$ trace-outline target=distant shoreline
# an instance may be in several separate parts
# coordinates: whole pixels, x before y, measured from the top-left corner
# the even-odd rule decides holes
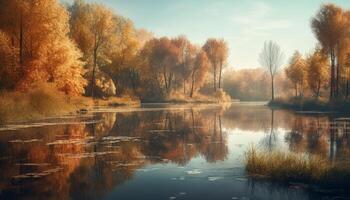
[[[267,105],[271,108],[282,109],[286,109],[296,111],[312,111],[331,112],[339,112],[341,113],[350,112],[350,102],[346,100],[336,100],[332,102],[319,100],[311,99],[277,99],[273,101],[269,101]]]

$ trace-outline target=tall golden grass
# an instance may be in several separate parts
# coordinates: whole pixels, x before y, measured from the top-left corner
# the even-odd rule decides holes
[[[315,184],[322,187],[344,189],[349,188],[350,184],[350,163],[347,161],[341,161],[333,163],[326,158],[313,155],[300,154],[278,151],[274,152],[260,151],[254,146],[251,146],[245,154],[245,160],[246,172],[250,175],[256,177],[264,177],[274,181],[287,182],[300,182],[310,184]]]
[[[55,87],[49,85],[45,85],[25,92],[1,92],[0,97],[0,124],[38,119],[46,117],[57,116],[71,112],[74,112],[76,108],[73,104],[70,103],[70,98],[64,94],[56,90]]]

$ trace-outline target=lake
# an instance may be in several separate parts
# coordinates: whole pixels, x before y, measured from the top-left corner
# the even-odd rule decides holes
[[[271,110],[262,103],[234,103],[226,105],[189,105],[143,104],[141,108],[127,109],[99,108],[92,114],[77,116],[70,116],[33,123],[17,124],[0,127],[0,199],[150,199],[154,200],[213,199],[348,199],[346,195],[334,194],[330,192],[322,192],[308,189],[301,184],[279,184],[264,180],[253,180],[245,175],[244,153],[251,144],[268,151],[281,150],[322,156],[334,161],[348,159],[350,155],[350,118],[333,113],[297,113],[281,110]]]

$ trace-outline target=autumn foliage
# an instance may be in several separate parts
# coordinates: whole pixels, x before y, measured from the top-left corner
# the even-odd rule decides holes
[[[84,91],[84,86],[86,82],[82,77],[83,73],[82,63],[80,59],[81,53],[72,40],[68,37],[69,29],[69,15],[66,9],[55,0],[32,0],[18,1],[6,0],[1,2],[0,9],[0,28],[1,32],[0,39],[4,45],[1,49],[1,77],[8,77],[1,81],[1,88],[9,90],[26,90],[32,87],[36,84],[40,84],[50,82],[55,84],[59,90],[63,91],[68,94],[82,94]]]
[[[350,26],[350,11],[337,6],[333,4],[323,4],[314,17],[311,22],[311,27],[314,34],[318,41],[317,47],[307,55],[303,56],[297,50],[291,58],[285,72],[291,84],[294,88],[296,97],[307,97],[327,99],[328,98],[331,102],[335,100],[343,100],[348,98],[350,90],[349,86],[350,48],[350,36],[349,32]]]
[[[273,100],[275,91],[279,92],[284,86],[277,79],[286,76],[290,87],[295,96],[302,97],[306,96],[334,98],[349,97],[350,64],[350,16],[349,11],[332,4],[323,4],[312,20],[311,27],[318,41],[317,48],[307,55],[296,52],[290,59],[282,75],[278,75],[283,63],[283,52],[279,45],[273,41],[266,42],[261,52],[259,61],[267,73],[242,71],[239,75],[224,74],[228,61],[229,48],[227,42],[220,38],[209,38],[202,44],[195,44],[183,35],[175,37],[156,37],[148,30],[136,27],[131,20],[116,13],[103,5],[76,0],[69,4],[63,5],[57,0],[2,0],[0,4],[0,90],[11,91],[28,91],[42,85],[49,84],[68,95],[77,95],[96,96],[96,91],[109,91],[109,94],[134,96],[147,101],[160,101],[176,96],[191,98],[205,94],[214,97],[229,90],[231,97],[246,96],[241,94],[245,87],[248,94],[254,91],[262,95],[255,99],[264,99],[268,92]],[[257,84],[264,82],[264,89],[252,85]],[[250,84],[242,77],[250,77]],[[266,73],[270,76],[270,80],[265,80]],[[108,97],[103,92],[98,97]],[[110,87],[101,89],[95,87]],[[265,89],[270,87],[270,93]]]
[[[204,83],[209,81],[209,74],[213,74],[214,91],[221,86],[222,72],[227,63],[228,49],[226,42],[222,39],[209,39],[203,47],[192,43],[183,35],[172,38],[163,37],[155,38],[152,33],[144,29],[137,29],[131,20],[119,15],[103,5],[94,3],[87,3],[81,0],[75,0],[72,4],[63,6],[58,0],[5,0],[0,2],[0,90],[17,91],[26,91],[44,84],[54,84],[58,90],[62,91],[68,95],[83,95],[95,96],[98,91],[111,91],[112,94],[137,96],[142,99],[162,100],[177,94],[191,98],[197,94]],[[108,82],[110,88],[99,88],[102,82]],[[102,81],[100,74],[104,74]],[[99,93],[99,97],[106,95]]]

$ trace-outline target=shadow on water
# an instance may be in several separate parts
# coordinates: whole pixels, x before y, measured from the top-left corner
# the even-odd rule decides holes
[[[327,196],[314,193],[301,188],[273,184],[263,181],[254,181],[246,178],[242,159],[246,147],[253,142],[270,151],[280,148],[285,148],[293,152],[301,152],[326,156],[335,162],[342,159],[348,159],[350,154],[349,119],[325,115],[307,116],[279,110],[272,110],[260,105],[250,105],[234,104],[230,106],[216,107],[194,106],[175,109],[163,109],[140,112],[97,113],[90,119],[92,123],[66,123],[48,126],[32,127],[15,130],[0,131],[0,199],[111,199],[115,198],[132,199],[138,198],[167,199],[183,198],[190,199],[233,199],[237,198],[264,199],[314,199]]]

